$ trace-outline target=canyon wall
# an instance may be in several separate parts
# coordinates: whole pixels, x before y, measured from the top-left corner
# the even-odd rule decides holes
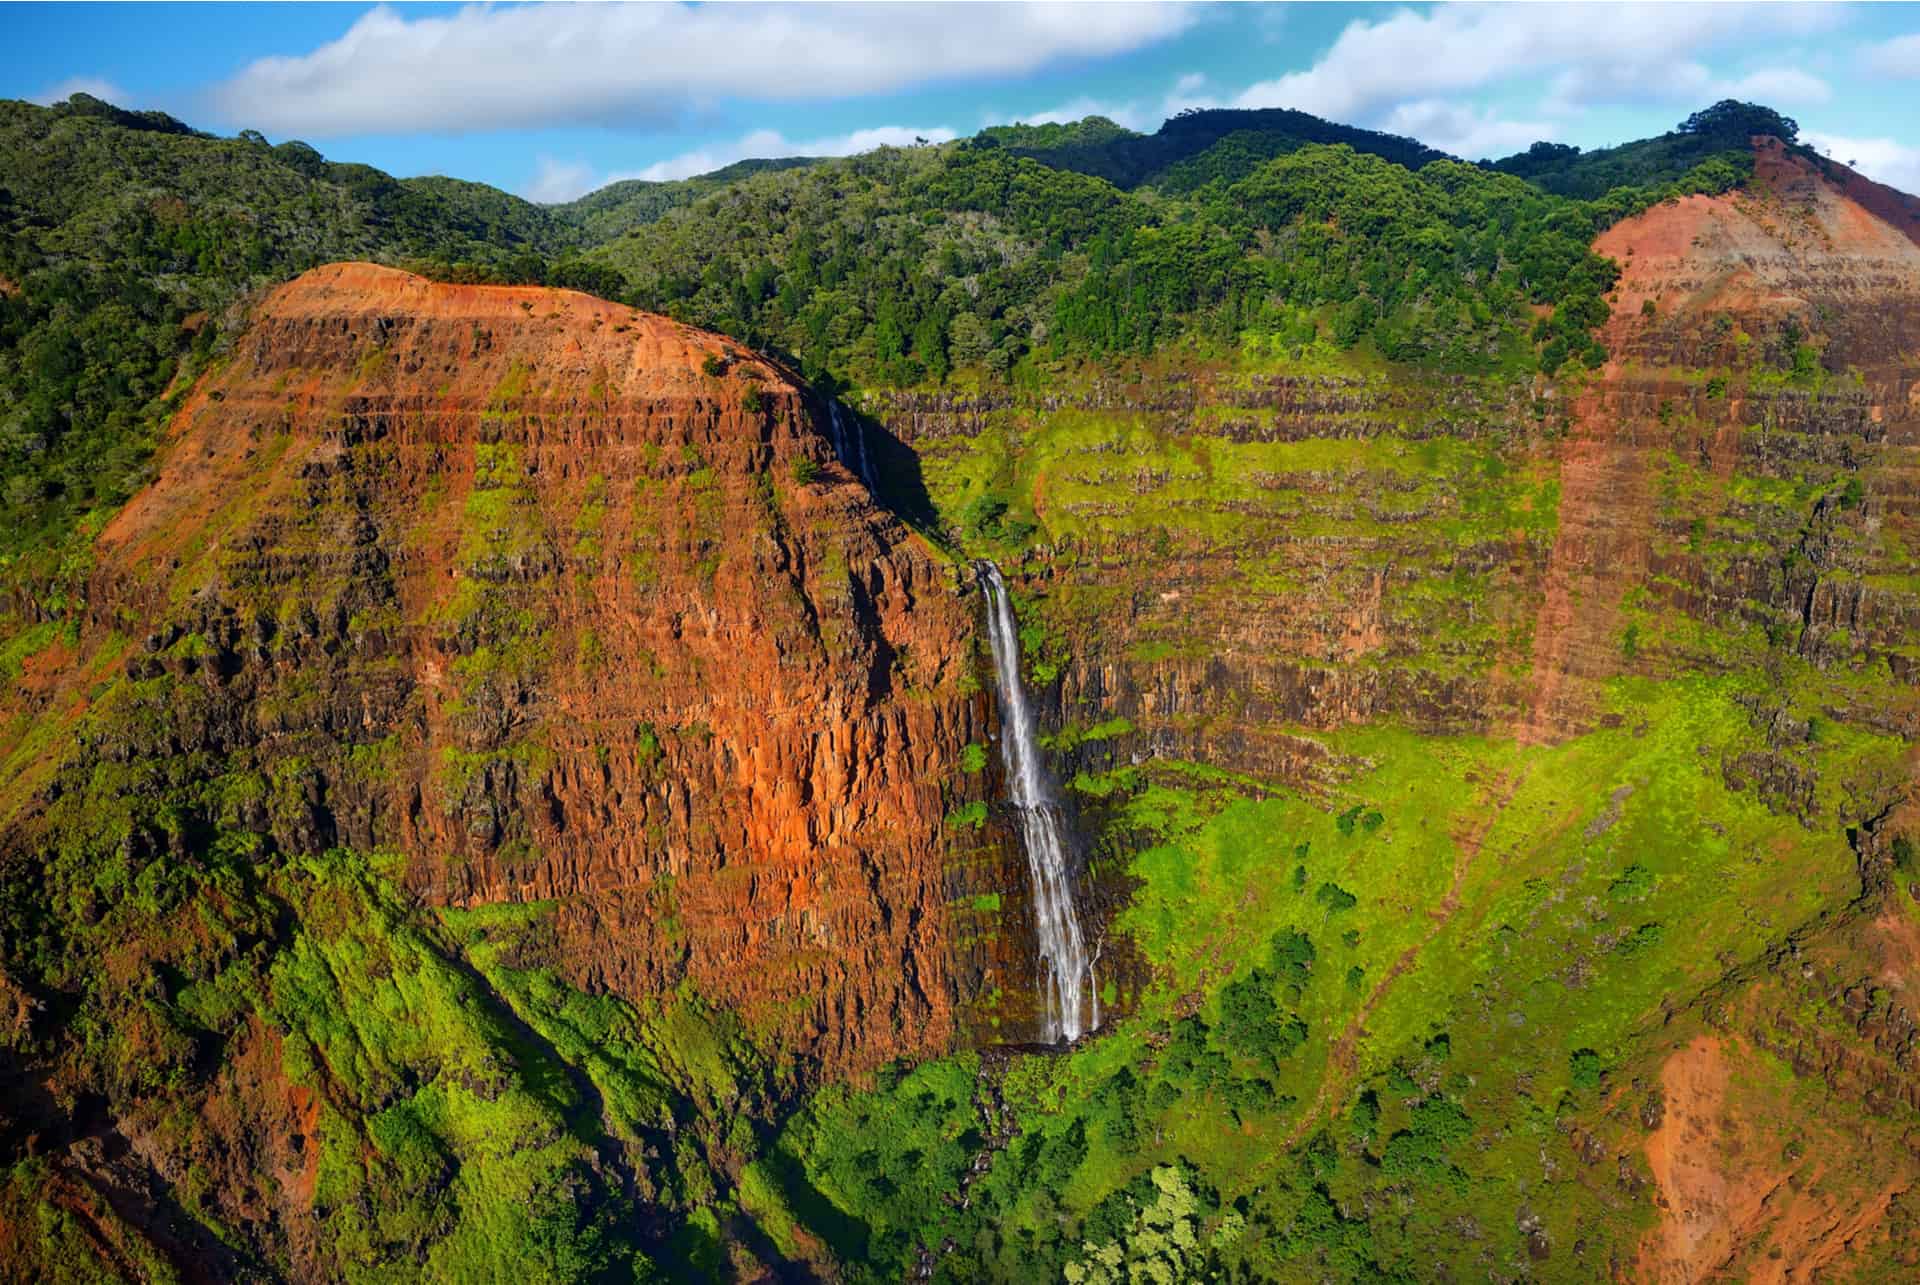
[[[1596,246],[1623,266],[1605,336],[1612,359],[1597,372],[1570,366],[1527,387],[1440,376],[1335,369],[1321,354],[1254,351],[1238,369],[1169,370],[1154,362],[1074,392],[1044,394],[876,394],[867,405],[944,512],[959,513],[982,475],[1025,501],[1053,543],[1019,567],[1065,640],[1059,716],[1069,724],[1132,723],[1115,748],[1184,756],[1309,782],[1314,764],[1279,728],[1329,728],[1389,717],[1428,731],[1505,730],[1549,742],[1592,728],[1608,716],[1601,690],[1613,677],[1737,669],[1754,662],[1749,630],[1791,631],[1797,652],[1816,666],[1855,673],[1874,693],[1846,714],[1908,731],[1920,584],[1913,576],[1920,480],[1920,223],[1902,195],[1763,141],[1752,191],[1669,201],[1613,227]]]
[[[1616,225],[1597,244],[1622,267],[1605,330],[1606,364],[1508,384],[1365,367],[1319,347],[1248,347],[1237,364],[1195,368],[1155,358],[1072,389],[982,395],[875,394],[865,407],[889,438],[894,495],[923,491],[985,546],[1040,533],[1006,568],[1054,665],[1040,691],[1092,837],[1106,913],[1152,930],[1127,904],[1171,907],[1209,925],[1180,1013],[1263,932],[1264,884],[1208,888],[1203,872],[1224,843],[1269,878],[1333,882],[1426,927],[1352,1002],[1290,1141],[1309,1137],[1366,1075],[1420,1060],[1381,1032],[1448,1028],[1452,1049],[1473,1048],[1476,1110],[1524,1121],[1541,1077],[1564,1076],[1567,1051],[1527,1042],[1591,1039],[1614,1059],[1600,1104],[1566,1113],[1498,1218],[1537,1237],[1502,1259],[1474,1234],[1462,1241],[1495,1274],[1685,1280],[1901,1263],[1914,1134],[1913,876],[1895,873],[1894,836],[1915,831],[1920,689],[1920,223],[1911,200],[1836,166],[1758,139],[1755,178],[1743,191],[1666,201]],[[1377,805],[1394,848],[1371,873],[1360,854],[1308,870],[1326,842],[1210,821],[1295,791],[1348,819]],[[1450,878],[1425,872],[1415,835],[1446,813],[1396,811],[1396,801],[1465,752],[1495,763],[1452,800]],[[1640,992],[1612,916],[1717,925],[1668,951],[1660,989]],[[1647,876],[1671,890],[1662,910],[1617,901]],[[1717,1195],[1757,1183],[1772,1196],[1716,1207]],[[1598,770],[1582,756],[1616,744],[1629,757]],[[1742,1140],[1765,1137],[1785,1156],[1741,1155]],[[1316,906],[1296,923],[1319,939],[1329,915]]]
[[[1034,1023],[1026,879],[1003,812],[972,576],[914,536],[896,513],[945,525],[1005,567],[1040,723],[1093,859],[1084,905],[1116,1029],[1149,993],[1136,1067],[1159,1074],[1235,970],[1293,929],[1319,942],[1285,997],[1306,1033],[1263,1091],[1281,1131],[1248,1149],[1247,1183],[1364,1094],[1461,1053],[1486,1155],[1526,1154],[1476,1188],[1519,1239],[1458,1232],[1491,1271],[1593,1273],[1583,1237],[1620,1249],[1646,1198],[1669,1202],[1614,1272],[1696,1277],[1757,1236],[1751,1209],[1692,1235],[1685,1210],[1749,1173],[1724,1146],[1676,1161],[1680,1141],[1761,1109],[1727,1091],[1726,1063],[1766,1055],[1825,1093],[1823,1120],[1864,1111],[1881,1139],[1911,1137],[1913,934],[1888,837],[1914,825],[1911,743],[1920,735],[1920,252],[1912,203],[1847,173],[1763,144],[1750,190],[1656,205],[1600,239],[1621,266],[1602,368],[1507,382],[1372,368],[1321,344],[1252,346],[1235,365],[1163,358],[1041,392],[874,392],[862,400],[885,508],[833,457],[820,404],[781,366],[722,338],[567,291],[443,285],[368,264],[323,267],[271,293],[172,421],[155,480],[96,534],[79,629],[49,633],[1,700],[2,1017],[10,1023],[0,1137],[59,1156],[47,1186],[77,1219],[129,1223],[168,1260],[326,1276],[352,1251],[372,1262],[466,1243],[413,1207],[355,1209],[487,1180],[525,1088],[573,1145],[536,1188],[563,1215],[630,1217],[653,1250],[720,1194],[778,1186],[755,1129],[814,1083],[1024,1034]],[[1898,1224],[1907,1170],[1856,1152],[1820,1172],[1865,1173],[1876,1213],[1838,1225],[1835,1199],[1802,1200],[1777,1239],[1786,1262],[1824,1263]],[[1605,1044],[1609,1097],[1552,1101],[1575,1053],[1535,1033]],[[167,1241],[171,1199],[252,1247]],[[432,1163],[394,1143],[403,1109],[433,1123]],[[1136,946],[1121,919],[1137,904],[1162,915],[1157,939]]]
[[[245,819],[290,852],[350,847],[401,854],[401,883],[424,901],[451,908],[538,902],[552,905],[547,963],[574,986],[640,999],[686,988],[742,1017],[770,1044],[842,1069],[939,1051],[954,1042],[956,1004],[977,984],[955,951],[970,880],[942,818],[986,786],[957,765],[992,713],[974,672],[972,605],[954,594],[952,577],[835,462],[815,419],[822,409],[782,370],[720,338],[569,291],[434,284],[391,269],[348,263],[315,270],[270,294],[233,353],[197,387],[170,430],[158,477],[99,534],[83,653],[129,636],[124,671],[137,680],[171,676],[194,693],[162,719],[110,725],[91,755],[213,754],[245,763],[272,783]],[[48,709],[85,697],[70,686],[32,696]],[[30,805],[9,845],[32,842]]]

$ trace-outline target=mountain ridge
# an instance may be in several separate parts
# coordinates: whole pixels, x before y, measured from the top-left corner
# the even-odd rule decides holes
[[[1447,159],[1415,171],[1356,149],[1309,142],[1179,197],[1183,223],[1097,178],[978,146],[915,149],[752,172],[580,258],[550,260],[486,229],[520,215],[457,183],[416,188],[258,143],[61,117],[102,169],[28,178],[7,213],[8,479],[58,449],[82,471],[137,462],[52,537],[21,531],[0,604],[0,1254],[28,1275],[379,1280],[390,1265],[444,1279],[1097,1279],[1115,1263],[1167,1277],[1422,1279],[1437,1260],[1508,1279],[1890,1277],[1910,1268],[1920,973],[1920,701],[1920,247],[1912,201],[1764,132],[1739,104],[1644,152],[1533,155],[1572,184],[1625,169],[1650,181],[1588,201]],[[1001,568],[1023,675],[1069,834],[1076,909],[1102,985],[1100,1031],[1071,1048],[1036,1049],[1041,977],[1017,826],[1006,805],[974,559]],[[592,271],[643,271],[626,300],[487,277],[605,280]],[[203,191],[177,145],[233,161],[223,197]],[[254,234],[278,220],[303,229],[305,264]],[[489,256],[395,268],[422,249]]]

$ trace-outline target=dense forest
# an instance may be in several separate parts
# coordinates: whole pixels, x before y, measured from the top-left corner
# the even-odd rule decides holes
[[[0,279],[0,384],[9,406],[0,430],[0,551],[36,545],[137,484],[167,392],[238,324],[249,293],[322,262],[357,256],[407,264],[441,277],[559,284],[633,302],[793,355],[811,378],[845,386],[938,383],[958,369],[1003,381],[1026,363],[1144,354],[1171,343],[1223,346],[1251,327],[1374,347],[1385,360],[1515,376],[1603,358],[1592,336],[1612,274],[1585,246],[1608,223],[1679,192],[1726,190],[1751,165],[1739,142],[1751,131],[1794,137],[1793,123],[1763,109],[1724,103],[1662,138],[1586,155],[1548,144],[1490,167],[1462,164],[1412,142],[1286,112],[1192,112],[1143,137],[1096,118],[1070,126],[1004,127],[943,147],[885,149],[846,160],[747,162],[684,183],[620,183],[564,206],[540,207],[482,185],[440,178],[397,180],[364,165],[334,163],[300,141],[210,137],[158,112],[132,113],[78,94],[54,108],[0,103]]]
[[[1883,788],[1909,752],[1888,694],[1920,661],[1869,639],[1874,613],[1905,631],[1916,589],[1883,481],[1848,453],[1878,425],[1857,386],[1821,401],[1820,349],[1717,317],[1727,351],[1786,344],[1795,371],[1667,366],[1629,391],[1668,434],[1578,497],[1564,497],[1551,389],[1588,380],[1621,266],[1592,252],[1597,233],[1661,202],[1747,183],[1756,133],[1797,145],[1797,124],[1763,107],[1723,101],[1657,138],[1590,152],[1551,143],[1483,162],[1291,111],[1192,111],[1145,135],[1098,117],[842,158],[757,159],[678,183],[623,182],[551,207],[453,178],[397,178],[248,130],[230,139],[80,95],[52,109],[0,102],[0,625],[0,671],[22,688],[63,667],[98,685],[91,713],[23,703],[11,763],[59,765],[17,791],[47,815],[0,883],[0,1016],[52,996],[0,1049],[85,1067],[33,1111],[88,1122],[134,1102],[184,1171],[164,1173],[179,1255],[270,1280],[290,1261],[329,1262],[340,1279],[719,1279],[742,1262],[845,1280],[1429,1280],[1447,1270],[1508,1280],[1622,1278],[1664,1192],[1628,1161],[1667,1108],[1646,1027],[1732,1030],[1736,985],[1766,972],[1781,1019],[1853,1029],[1813,973],[1811,924],[1883,866],[1920,876],[1910,838],[1875,856]],[[499,828],[496,801],[533,797],[556,758],[520,721],[553,673],[597,696],[615,639],[547,621],[616,585],[676,610],[702,590],[655,586],[680,524],[703,577],[804,559],[854,620],[881,574],[850,559],[846,527],[888,527],[925,562],[923,600],[968,585],[964,557],[1001,559],[1048,752],[1114,912],[1108,1024],[1070,1053],[969,1029],[938,1058],[823,1083],[689,984],[646,1000],[555,973],[556,901],[449,905],[400,889],[389,853],[334,847],[324,767],[432,823]],[[518,442],[483,440],[436,520],[459,537],[445,617],[333,591],[425,566],[424,544],[365,542],[336,565],[339,531],[373,531],[348,466],[316,465],[260,539],[259,601],[85,639],[61,578],[84,580],[97,525],[148,478],[157,436],[197,375],[221,369],[263,292],[314,265],[353,257],[449,281],[558,285],[668,314],[777,354],[854,408],[978,401],[976,427],[888,447],[879,501],[911,471],[951,544],[925,551],[814,451],[735,477],[689,441],[616,487],[597,471],[541,509]],[[1597,601],[1605,568],[1561,566],[1560,529],[1576,563],[1603,547],[1658,549],[1586,645],[1610,687],[1594,727],[1532,743],[1512,731],[1528,684],[1568,666],[1535,645],[1551,570]],[[254,1076],[322,1087],[299,1238],[316,1258],[254,1239],[280,1192],[231,1192],[213,1174],[279,1172],[238,1142],[256,1122],[196,1117],[182,1087]],[[909,706],[933,671],[979,710],[990,642],[875,644],[849,627],[846,651],[782,655],[778,681],[839,666]],[[95,1138],[10,1150],[0,1171],[0,1241],[56,1253],[96,1234],[48,1178]],[[399,731],[367,733],[384,682],[427,655],[466,694],[438,711],[479,730],[410,777]],[[669,765],[721,757],[712,726],[692,719],[590,744],[578,773],[687,800]],[[928,827],[961,849],[1005,823],[986,724],[947,764],[927,760]],[[687,365],[702,397],[773,422],[761,381],[718,353]],[[673,871],[618,930],[678,937],[713,902],[676,902]],[[1150,389],[1208,385],[1191,416],[1087,394],[1116,370]],[[1324,356],[1315,411],[1287,421],[1282,383]],[[957,898],[954,917],[987,936],[1005,909],[997,892]],[[705,536],[732,485],[766,527]],[[1775,399],[1729,428],[1729,372]],[[1596,531],[1623,494],[1650,511],[1645,532]],[[523,366],[494,389],[487,417],[525,411]],[[798,635],[839,636],[785,580]],[[1764,1135],[1798,1161],[1821,1137],[1796,1123]],[[686,667],[676,703],[740,676]],[[486,806],[427,817],[453,782]],[[245,1228],[213,1216],[229,1199],[265,1210]],[[665,653],[616,652],[663,684]],[[621,526],[637,529],[630,562],[604,554]],[[241,1066],[242,1030],[273,1051]],[[604,734],[568,705],[567,735]],[[1877,981],[1858,1012],[1894,1011]],[[120,939],[158,944],[130,965]]]

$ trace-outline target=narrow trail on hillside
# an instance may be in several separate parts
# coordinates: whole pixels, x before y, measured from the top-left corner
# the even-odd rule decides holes
[[[1420,953],[1444,930],[1459,907],[1463,885],[1489,833],[1528,776],[1527,770],[1512,773],[1502,772],[1492,778],[1482,796],[1484,811],[1479,820],[1454,835],[1456,855],[1448,892],[1428,914],[1431,924],[1421,939],[1405,949],[1371,991],[1332,1045],[1315,1099],[1287,1137],[1281,1152],[1289,1151],[1301,1142],[1330,1106],[1337,1106],[1351,1088],[1357,1062],[1357,1046],[1367,1022],[1397,980],[1412,968]]]

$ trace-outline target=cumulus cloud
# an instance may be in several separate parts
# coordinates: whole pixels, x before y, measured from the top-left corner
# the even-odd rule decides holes
[[[129,106],[127,92],[109,80],[97,76],[77,75],[68,78],[29,99],[39,105],[48,106],[64,101],[76,93],[84,93],[119,106]]]
[[[315,138],[390,131],[398,120],[415,130],[454,132],[591,123],[666,126],[695,104],[727,97],[791,100],[890,92],[929,81],[1026,74],[1060,59],[1104,56],[1133,50],[1180,33],[1196,19],[1193,11],[1179,4],[1036,4],[961,5],[567,5],[516,7],[466,6],[445,16],[408,17],[382,5],[363,15],[342,37],[302,56],[261,58],[214,91],[216,107],[234,123]]]
[[[1122,101],[1098,99],[1084,96],[1044,111],[1012,114],[990,111],[982,116],[982,125],[1017,123],[1033,124],[1070,123],[1091,116],[1103,116],[1128,129],[1144,133],[1153,133],[1169,118],[1190,107],[1206,108],[1222,106],[1220,99],[1209,90],[1207,76],[1197,71],[1179,75],[1170,91],[1157,101],[1138,99]]]
[[[1802,141],[1870,178],[1909,193],[1920,193],[1920,147],[1910,146],[1888,138],[1855,138],[1803,129],[1800,136]]]
[[[536,176],[521,191],[528,200],[540,203],[563,203],[574,199],[603,184],[596,181],[594,168],[583,161],[563,161],[547,154],[540,154],[536,160]]]
[[[1767,68],[1725,83],[1724,89],[1716,91],[1720,97],[1729,97],[1779,106],[1817,105],[1827,103],[1832,97],[1831,87],[1823,79],[1796,68]]]
[[[1378,123],[1387,132],[1412,137],[1432,147],[1466,159],[1498,158],[1524,149],[1535,141],[1556,139],[1560,133],[1553,123],[1502,119],[1496,112],[1441,99],[1425,99],[1398,105]]]
[[[1544,108],[1554,114],[1572,114],[1596,105],[1639,104],[1650,100],[1698,107],[1727,98],[1761,102],[1771,106],[1788,107],[1823,104],[1831,99],[1831,87],[1819,77],[1793,67],[1764,68],[1734,79],[1717,76],[1701,62],[1682,57],[1637,63],[1611,63],[1567,68],[1555,77]]]
[[[855,155],[881,147],[950,142],[958,135],[946,127],[919,128],[889,125],[856,130],[845,134],[796,141],[775,130],[757,130],[736,139],[694,149],[639,169],[614,171],[601,175],[584,162],[563,162],[545,154],[538,158],[535,178],[522,189],[529,200],[550,203],[566,202],[611,183],[628,180],[660,182],[687,178],[717,170],[740,160],[801,156],[818,157]]]
[[[1883,75],[1901,78],[1920,78],[1920,33],[1904,35],[1870,47],[1863,52],[1863,60],[1869,69]]]
[[[1160,115],[1163,120],[1190,108],[1207,108],[1221,106],[1220,101],[1210,86],[1209,78],[1203,73],[1193,72],[1180,76],[1171,90],[1161,102]]]
[[[1822,29],[1837,18],[1823,6],[1722,4],[1492,5],[1455,2],[1421,12],[1402,10],[1384,19],[1351,23],[1314,67],[1247,87],[1234,102],[1243,107],[1287,106],[1342,120],[1371,120],[1395,104],[1454,95],[1526,76],[1560,72],[1556,99],[1572,106],[1584,101],[1589,89],[1656,84],[1676,72],[1689,76],[1695,66],[1678,55],[1750,36],[1761,27],[1775,38]]]
[[[1102,116],[1128,129],[1146,132],[1156,130],[1163,119],[1148,107],[1136,102],[1116,102],[1080,97],[1056,107],[1036,112],[1008,114],[990,114],[984,123],[989,124],[1023,123],[1033,125],[1076,122],[1090,116]]]

